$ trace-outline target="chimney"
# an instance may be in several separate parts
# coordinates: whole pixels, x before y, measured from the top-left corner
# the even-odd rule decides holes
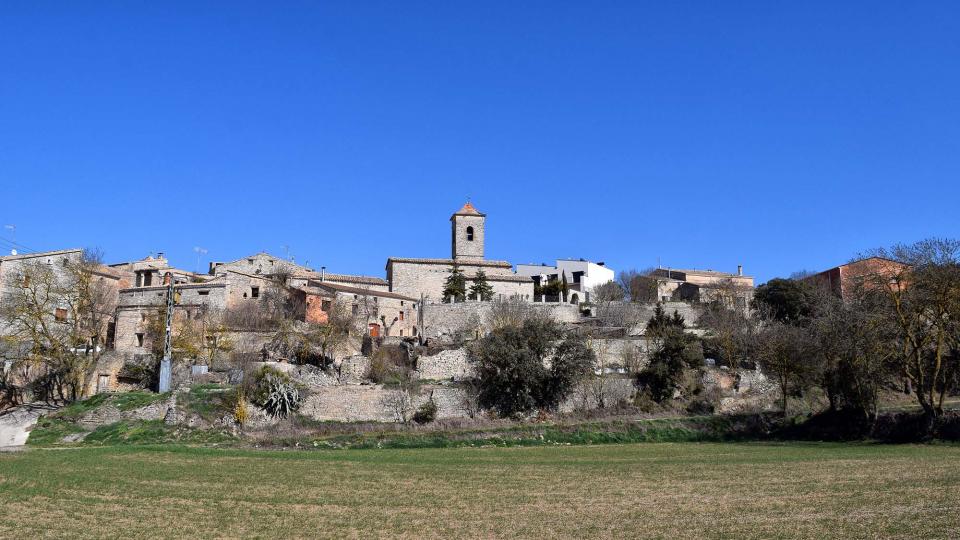
[[[325,281],[325,266],[321,266],[320,279],[321,283]]]
[[[739,276],[743,276],[743,267],[742,265],[738,265],[737,270],[737,275]]]

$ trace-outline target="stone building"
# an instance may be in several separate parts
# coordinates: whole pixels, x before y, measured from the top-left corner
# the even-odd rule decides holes
[[[304,321],[324,325],[328,320],[328,315],[338,302],[371,337],[415,337],[419,335],[419,312],[418,299],[395,293],[367,288],[355,287],[333,282],[311,280],[307,284],[296,289],[303,295],[304,311]]]
[[[533,300],[533,282],[530,277],[517,275],[509,262],[485,259],[485,225],[486,215],[479,211],[469,202],[451,216],[451,258],[404,258],[392,257],[388,259],[386,269],[390,292],[434,302],[442,301],[442,293],[446,280],[455,265],[467,276],[468,284],[482,270],[493,290],[495,298],[507,298],[516,297],[526,300]]]
[[[52,270],[52,276],[57,282],[54,288],[67,287],[71,278],[70,267],[82,263],[84,258],[83,249],[67,249],[53,251],[22,254],[15,253],[0,257],[0,305],[11,301],[12,297],[25,287],[29,287],[30,265],[43,265]],[[106,315],[104,322],[107,326],[101,330],[106,337],[107,343],[101,343],[97,346],[109,345],[113,340],[115,320],[112,316],[116,305],[117,290],[129,286],[131,275],[126,272],[98,264],[91,267],[96,294],[100,303],[97,308],[101,315]],[[72,311],[69,299],[65,295],[42,300],[37,307],[48,307],[50,320],[54,322],[67,322]],[[9,328],[5,327],[6,322],[0,321],[0,335],[9,335]]]
[[[211,319],[221,315],[228,310],[246,308],[257,311],[266,293],[274,284],[267,276],[251,274],[231,269],[223,269],[218,275],[211,277],[194,275],[188,280],[174,282],[174,317],[176,321],[195,320],[202,318]],[[115,347],[118,352],[133,354],[144,354],[150,352],[152,345],[147,328],[151,317],[157,316],[166,303],[167,286],[162,282],[165,278],[161,275],[159,284],[143,285],[147,280],[141,281],[141,285],[119,290]],[[169,275],[176,276],[175,270],[170,270]]]
[[[172,267],[162,252],[155,255],[150,255],[140,260],[109,264],[109,268],[132,277],[132,281],[123,287],[149,287],[161,284],[164,275],[170,273],[173,277],[175,283],[187,283],[196,279],[196,275],[192,272]]]
[[[708,302],[719,300],[741,309],[746,309],[753,297],[754,287],[754,277],[743,275],[743,266],[738,266],[736,274],[710,270],[659,268],[653,271],[650,277],[656,281],[657,299],[661,301]]]

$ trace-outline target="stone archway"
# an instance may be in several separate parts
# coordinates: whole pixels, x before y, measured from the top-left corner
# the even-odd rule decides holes
[[[579,303],[579,297],[577,293],[573,293],[570,298],[570,303],[576,305],[580,304]]]

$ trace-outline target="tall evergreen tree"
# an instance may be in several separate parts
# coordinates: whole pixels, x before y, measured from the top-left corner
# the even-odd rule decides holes
[[[463,302],[466,298],[466,277],[456,264],[451,269],[450,274],[446,279],[443,293],[443,297],[445,301],[453,300],[455,302]]]
[[[493,299],[494,292],[492,286],[489,284],[486,276],[482,269],[477,271],[470,289],[470,299],[478,299],[482,301],[489,301]]]

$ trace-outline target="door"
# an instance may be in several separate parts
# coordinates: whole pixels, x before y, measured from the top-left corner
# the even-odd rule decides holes
[[[97,393],[103,393],[109,391],[109,379],[110,379],[109,375],[101,374],[98,378],[97,389]]]
[[[370,323],[369,326],[369,335],[372,337],[379,337],[380,331],[380,327],[378,324],[374,323]]]

